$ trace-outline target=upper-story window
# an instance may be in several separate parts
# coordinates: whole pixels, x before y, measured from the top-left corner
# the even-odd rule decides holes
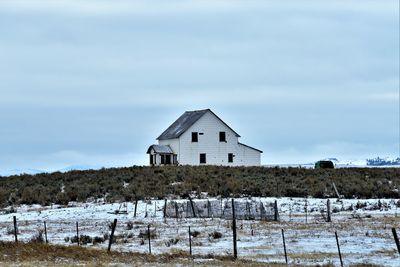
[[[219,141],[222,142],[226,142],[226,132],[219,132]]]
[[[198,142],[198,132],[192,132],[192,142]]]

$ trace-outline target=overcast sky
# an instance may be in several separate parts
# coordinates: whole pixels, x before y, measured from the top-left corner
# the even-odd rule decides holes
[[[297,1],[201,0],[183,1],[29,1],[1,0],[0,5],[0,172],[12,169],[27,169],[55,170],[73,165],[106,166],[126,166],[147,164],[146,150],[165,129],[186,110],[210,108],[242,136],[241,141],[264,151],[262,164],[312,162],[325,157],[336,157],[342,160],[361,159],[379,156],[397,157],[399,153],[399,5],[397,0],[369,1]]]

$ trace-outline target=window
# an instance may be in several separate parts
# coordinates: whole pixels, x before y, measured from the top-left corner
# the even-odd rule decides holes
[[[192,132],[192,142],[198,142],[198,132]]]
[[[165,155],[160,155],[161,159],[161,164],[165,164]]]
[[[229,153],[228,156],[228,163],[232,163],[233,161],[233,157],[234,157],[233,153]]]
[[[153,155],[150,154],[150,165],[154,165],[154,160]]]
[[[207,154],[204,153],[200,154],[200,164],[206,164],[206,155]]]
[[[219,141],[222,142],[226,142],[226,132],[219,132]]]

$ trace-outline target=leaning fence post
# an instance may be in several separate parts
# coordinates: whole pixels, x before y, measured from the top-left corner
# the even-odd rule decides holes
[[[191,197],[189,195],[189,200],[190,202],[193,215],[194,218],[196,218],[195,207],[194,209],[194,204]]]
[[[285,230],[281,229],[283,242],[284,249],[285,259],[286,264],[288,264],[288,259],[287,254],[285,240],[284,231]]]
[[[189,248],[190,256],[192,256],[192,249],[191,234],[191,229],[189,225]]]
[[[15,241],[17,244],[18,240],[17,234],[18,236],[17,223],[16,216],[13,216],[13,220],[14,230]]]
[[[76,221],[76,229],[77,243],[79,247],[80,245],[79,230],[79,228],[78,221]]]
[[[234,199],[232,199],[232,211],[233,221],[232,225],[233,235],[233,246],[234,258],[237,259],[237,239],[236,226],[235,209],[234,203]]]
[[[331,222],[331,212],[330,205],[330,201],[328,198],[327,203],[327,222]]]
[[[399,254],[400,254],[400,245],[396,230],[395,228],[392,228],[392,231],[394,238]]]
[[[134,215],[134,217],[136,217],[137,211],[138,200],[136,198],[135,202]]]
[[[339,256],[341,265],[341,267],[343,267],[343,263],[341,254],[339,241],[338,238],[337,232],[335,231],[336,242],[337,244]]]
[[[46,244],[48,244],[47,232],[47,228],[46,221],[44,221],[44,226],[45,240]]]
[[[149,249],[149,254],[151,254],[151,242],[150,229],[150,225],[148,225],[148,239],[149,245],[148,243]]]
[[[112,225],[111,234],[109,240],[108,248],[108,252],[110,252],[112,243],[114,238],[114,234],[116,227],[117,223],[117,219],[114,219],[114,221]]]
[[[278,221],[279,216],[278,207],[277,200],[275,200],[274,207],[274,221]]]

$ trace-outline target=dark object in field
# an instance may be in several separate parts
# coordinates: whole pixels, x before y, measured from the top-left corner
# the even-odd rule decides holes
[[[333,162],[331,161],[326,161],[322,160],[315,163],[315,169],[334,169],[335,167]]]
[[[215,239],[223,238],[222,237],[222,233],[215,231],[211,233],[209,233],[209,237]]]
[[[128,214],[127,205],[126,203],[121,203],[118,209],[119,210],[116,210],[112,212],[107,212],[110,214],[118,215],[120,214],[124,214],[124,215]]]

